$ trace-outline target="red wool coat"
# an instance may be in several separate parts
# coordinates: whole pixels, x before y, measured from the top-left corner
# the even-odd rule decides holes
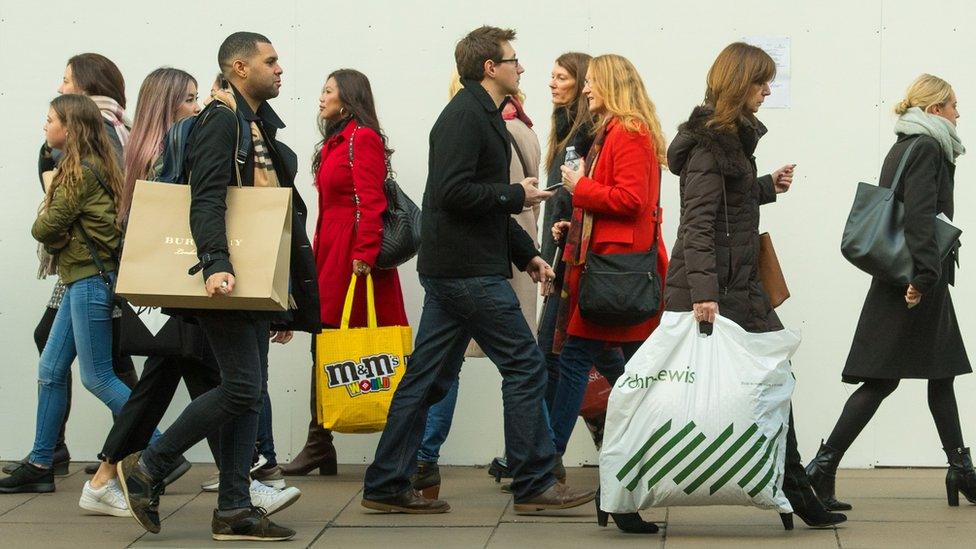
[[[668,255],[660,229],[660,213],[656,213],[660,191],[660,166],[646,129],[641,133],[627,131],[615,118],[608,122],[607,133],[592,177],[584,176],[578,182],[573,193],[573,205],[593,214],[593,225],[589,247],[590,252],[600,254],[646,252],[651,248],[657,228],[657,270],[663,287],[668,261]],[[577,300],[583,265],[569,266],[565,275],[572,311],[567,331],[569,335],[598,340],[618,342],[644,341],[659,323],[660,315],[636,326],[626,327],[607,327],[588,322],[580,316]]]
[[[380,248],[383,227],[382,214],[387,205],[383,188],[386,172],[383,144],[378,134],[370,128],[359,127],[353,140],[354,148],[353,167],[349,162],[349,139],[357,125],[354,120],[323,144],[321,162],[315,177],[318,194],[319,213],[313,244],[318,274],[322,323],[336,328],[340,323],[343,306],[352,274],[352,260],[357,259],[374,266]],[[397,270],[372,269],[375,292],[378,325],[408,325]],[[358,283],[350,326],[361,327],[366,323],[365,280]],[[357,208],[359,212],[358,225],[356,220]],[[358,208],[355,198],[358,194]]]

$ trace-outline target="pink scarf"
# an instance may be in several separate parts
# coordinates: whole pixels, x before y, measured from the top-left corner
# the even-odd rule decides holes
[[[126,117],[124,109],[111,97],[95,95],[90,97],[96,104],[100,110],[103,118],[111,124],[115,130],[119,141],[123,148],[125,147],[129,138],[130,130],[132,124],[130,120]]]

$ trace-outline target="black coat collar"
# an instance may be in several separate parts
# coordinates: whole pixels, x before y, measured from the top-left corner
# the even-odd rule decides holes
[[[262,101],[256,113],[251,108],[245,99],[233,85],[230,85],[235,97],[238,111],[247,122],[260,121],[267,128],[281,129],[285,127],[284,123],[274,110],[270,106],[267,101]]]

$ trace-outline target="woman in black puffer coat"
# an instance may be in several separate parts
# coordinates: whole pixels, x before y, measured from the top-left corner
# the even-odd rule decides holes
[[[699,322],[712,322],[719,313],[749,332],[758,333],[783,329],[760,282],[758,271],[760,205],[775,201],[777,194],[788,190],[792,181],[793,165],[785,166],[772,174],[758,177],[754,152],[767,128],[754,116],[769,93],[769,82],[775,77],[775,63],[762,49],[742,43],[735,43],[723,49],[710,70],[704,105],[695,108],[668,149],[669,169],[680,178],[681,219],[666,278],[665,309],[676,312],[694,312]],[[815,496],[801,462],[791,413],[787,438],[785,475],[783,489],[796,514],[810,526],[821,527],[845,522],[845,515],[829,512]]]

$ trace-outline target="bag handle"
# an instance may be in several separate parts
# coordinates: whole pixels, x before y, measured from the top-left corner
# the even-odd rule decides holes
[[[886,202],[893,197],[901,181],[901,177],[911,152],[920,139],[920,137],[916,137],[904,152],[901,158],[895,174],[891,188],[892,194],[885,198]]]
[[[359,276],[353,274],[346,296],[344,303],[340,326],[340,330],[348,330],[351,317],[356,288]],[[371,274],[366,274],[367,321],[367,328],[377,328],[377,320],[373,282]]]

